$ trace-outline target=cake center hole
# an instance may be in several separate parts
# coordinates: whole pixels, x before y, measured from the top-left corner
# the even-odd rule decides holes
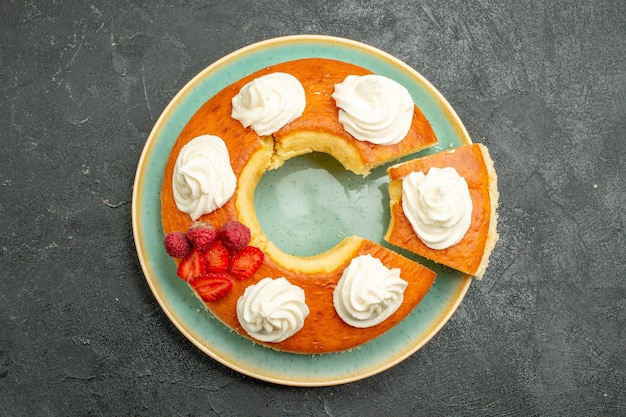
[[[266,172],[260,180],[255,191],[254,205],[261,228],[271,241],[284,252],[298,256],[312,256],[330,249],[348,236],[355,235],[380,243],[388,225],[389,211],[389,200],[387,191],[388,179],[384,168],[377,169],[365,178],[345,169],[339,162],[329,155],[316,152],[289,159],[279,169]]]

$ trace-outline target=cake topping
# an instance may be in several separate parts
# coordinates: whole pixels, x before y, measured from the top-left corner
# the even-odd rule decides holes
[[[244,86],[241,90],[232,100],[232,117],[240,122],[245,127],[251,127],[260,136],[271,135],[301,115],[306,105],[305,92],[299,80],[290,74],[276,72],[257,78]]]
[[[230,159],[227,147],[221,138],[211,135],[204,135],[195,138],[185,145],[178,154],[173,173],[173,194],[176,205],[179,210],[189,214],[192,220],[196,220],[202,215],[221,207],[233,196],[236,186],[236,178],[230,164]]]
[[[251,233],[250,229],[239,221],[233,220],[234,221],[229,221],[222,225],[218,234],[218,238],[230,249],[235,251],[240,250],[247,246],[251,240]]]
[[[473,206],[467,183],[463,177],[452,167],[439,168],[431,167],[426,175],[422,172],[412,172],[402,180],[402,208],[419,239],[427,246],[433,249],[444,249],[459,243],[468,230],[471,223]]]
[[[226,295],[231,289],[233,285],[233,281],[225,274],[221,273],[207,273],[196,278],[189,283],[194,289],[198,295],[203,301],[208,302],[217,301]]]
[[[214,240],[204,254],[205,259],[207,264],[207,271],[222,273],[227,271],[229,267],[230,261],[230,254],[228,249],[224,246],[222,242],[218,240]]]
[[[291,284],[283,277],[275,279],[265,278],[254,285],[247,287],[244,293],[237,302],[237,316],[241,325],[250,336],[263,342],[280,342],[290,337],[296,333],[303,327],[305,318],[309,315],[309,309],[306,305],[304,291],[299,287]]]
[[[166,251],[168,255],[174,258],[184,258],[187,254],[191,248],[191,244],[187,237],[185,233],[177,231],[166,234],[164,241],[164,246]]]
[[[167,253],[172,257],[181,258],[177,270],[177,275],[191,286],[202,300],[206,302],[215,301],[223,297],[233,287],[233,279],[242,280],[249,278],[259,269],[265,259],[265,255],[259,248],[247,245],[241,248],[228,247],[221,237],[222,229],[229,223],[239,234],[247,232],[247,238],[246,242],[250,242],[250,231],[246,226],[236,221],[231,221],[222,226],[220,230],[215,229],[210,223],[194,222],[188,229],[186,233],[177,231],[169,233],[164,240],[164,245]]]
[[[191,247],[186,256],[180,262],[177,269],[177,275],[185,281],[189,282],[203,275],[207,272],[206,263],[202,252],[195,248]]]
[[[339,109],[338,117],[345,130],[357,139],[379,145],[392,145],[400,142],[407,134],[411,126],[414,110],[414,104],[411,96],[407,89],[395,81],[383,76],[371,74],[363,76],[348,75],[341,83],[335,85],[335,90],[332,96]]]
[[[333,299],[335,308],[340,317],[348,324],[354,327],[362,328],[374,326],[382,322],[393,314],[403,302],[403,296],[408,283],[400,278],[400,269],[396,268],[392,269],[388,268],[378,259],[368,254],[359,256],[353,259],[343,273],[333,293]]]
[[[264,253],[259,248],[252,246],[248,246],[235,253],[230,264],[230,271],[237,279],[242,280],[250,277],[256,272],[262,263],[265,257]]]
[[[194,222],[189,228],[186,234],[186,236],[190,243],[199,250],[204,251],[208,249],[215,239],[217,235],[217,231],[211,224],[202,222]]]

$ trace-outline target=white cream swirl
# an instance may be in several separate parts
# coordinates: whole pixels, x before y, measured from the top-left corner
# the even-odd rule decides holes
[[[233,118],[241,122],[244,127],[252,127],[258,135],[271,135],[301,115],[306,105],[305,92],[299,80],[295,77],[286,73],[272,73],[257,78],[244,86],[232,100],[233,109],[231,114]]]
[[[280,342],[294,335],[303,327],[305,318],[309,315],[309,309],[305,302],[305,293],[300,287],[291,284],[283,276],[277,279],[265,278],[256,284],[247,287],[243,295],[237,301],[237,318],[244,329],[251,337],[264,342]]]
[[[224,142],[221,138],[211,135],[203,135],[193,139],[180,150],[175,163],[173,174],[173,194],[178,209],[189,214],[193,221],[201,216],[223,206],[234,194],[236,186],[236,178],[231,166],[228,150]]]
[[[433,249],[444,249],[459,243],[468,230],[471,223],[473,206],[467,183],[463,177],[452,167],[438,168],[432,167],[425,176],[423,172],[412,172],[402,180],[402,207],[416,234],[425,245]]]
[[[333,299],[335,308],[340,317],[348,324],[354,327],[361,328],[374,326],[382,322],[392,315],[399,307],[403,301],[404,292],[409,283],[400,278],[400,269],[396,268],[392,269],[388,268],[377,258],[368,254],[355,257],[344,271],[333,293]]]
[[[363,76],[348,75],[341,83],[335,85],[335,90],[332,96],[336,102],[339,109],[338,117],[345,130],[357,139],[379,145],[392,145],[400,142],[407,134],[411,126],[414,110],[414,104],[411,96],[407,89],[395,81],[380,75],[371,74]]]

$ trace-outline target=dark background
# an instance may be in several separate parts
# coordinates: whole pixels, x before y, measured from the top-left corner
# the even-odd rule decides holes
[[[0,416],[172,415],[355,416],[371,415],[504,416],[561,415],[626,416],[626,283],[625,207],[626,203],[626,1],[571,2],[469,1],[197,1],[1,1],[0,11]],[[428,78],[454,106],[475,141],[487,144],[496,163],[500,188],[500,239],[484,281],[475,283],[451,320],[425,347],[391,370],[353,384],[322,388],[281,387],[245,377],[213,361],[185,339],[168,320],[151,293],[137,261],[131,229],[131,190],[138,159],[152,126],[171,98],[198,72],[217,59],[245,45],[276,36],[308,33],[340,36],[367,43],[397,56]]]

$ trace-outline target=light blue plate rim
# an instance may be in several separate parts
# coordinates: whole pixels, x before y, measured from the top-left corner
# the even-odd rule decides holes
[[[312,57],[330,58],[353,63],[394,79],[404,85],[411,93],[416,103],[428,118],[439,139],[439,144],[421,154],[433,153],[471,142],[469,135],[455,111],[437,89],[419,73],[398,59],[376,48],[353,40],[323,35],[296,35],[270,39],[244,47],[211,64],[192,79],[178,92],[161,114],[147,140],[137,166],[132,199],[132,226],[138,258],[149,287],[166,315],[182,334],[208,356],[237,372],[272,383],[295,386],[330,386],[356,381],[379,373],[397,364],[415,353],[439,331],[457,309],[472,282],[472,277],[434,264],[427,264],[439,274],[434,285],[413,312],[399,324],[378,338],[352,351],[320,355],[302,355],[280,352],[257,345],[229,330],[210,314],[182,280],[176,277],[174,264],[163,250],[163,233],[160,214],[160,194],[164,170],[171,148],[185,125],[202,104],[221,89],[244,76],[270,65],[291,60]]]

